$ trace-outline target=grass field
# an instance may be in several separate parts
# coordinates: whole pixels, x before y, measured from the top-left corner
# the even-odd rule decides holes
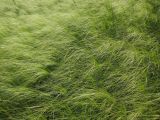
[[[160,0],[0,0],[0,120],[160,120]]]

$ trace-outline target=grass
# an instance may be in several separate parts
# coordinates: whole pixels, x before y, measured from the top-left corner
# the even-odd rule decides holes
[[[160,0],[68,0],[0,0],[0,119],[3,120],[160,120],[160,115],[160,49]]]

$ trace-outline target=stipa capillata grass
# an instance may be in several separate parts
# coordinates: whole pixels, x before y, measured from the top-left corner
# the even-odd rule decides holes
[[[159,57],[160,48],[158,39],[159,21],[159,16],[158,7],[160,3],[158,0],[154,1],[146,0],[137,1],[133,0],[129,1],[123,0],[105,0],[101,1],[95,0],[89,0],[85,1],[81,0],[23,0],[25,1],[15,0],[9,1],[1,0],[0,10],[4,10],[0,15],[1,22],[0,25],[0,44],[0,118],[3,120],[35,119],[46,120],[56,120],[60,119],[73,120],[139,120],[158,120],[160,115],[159,106],[160,99],[159,80],[160,64]]]

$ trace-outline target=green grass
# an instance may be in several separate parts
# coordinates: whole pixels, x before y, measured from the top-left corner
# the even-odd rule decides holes
[[[0,120],[159,120],[160,118],[160,0],[22,0],[0,0]]]

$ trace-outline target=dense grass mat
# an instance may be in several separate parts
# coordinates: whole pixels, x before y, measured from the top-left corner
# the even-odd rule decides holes
[[[160,120],[160,0],[0,0],[0,120]]]

